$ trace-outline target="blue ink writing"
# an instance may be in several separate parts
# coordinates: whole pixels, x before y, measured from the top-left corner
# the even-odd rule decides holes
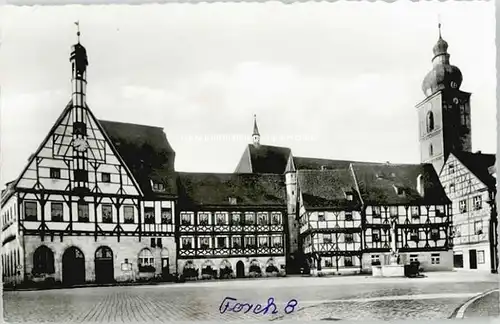
[[[279,314],[278,308],[273,297],[268,298],[266,305],[256,304],[252,304],[244,302],[238,302],[237,298],[229,297],[225,297],[219,307],[219,310],[221,314],[228,312],[238,313],[240,312],[247,313],[251,311],[255,314]],[[295,311],[298,305],[298,301],[296,299],[292,299],[285,304],[283,311],[287,314],[289,314]]]

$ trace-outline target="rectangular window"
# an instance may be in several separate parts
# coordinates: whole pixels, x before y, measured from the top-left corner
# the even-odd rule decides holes
[[[190,237],[186,237],[182,238],[182,249],[190,249],[194,248],[192,246],[192,238]]]
[[[380,255],[371,255],[371,265],[378,265],[382,264],[380,262]]]
[[[485,262],[485,254],[484,250],[481,250],[477,251],[477,260],[478,264],[484,264]]]
[[[332,243],[332,235],[330,234],[323,234],[323,243],[330,244],[328,243]]]
[[[432,229],[431,230],[431,239],[434,240],[439,240],[440,236],[440,234],[439,229],[435,228],[434,228]]]
[[[353,221],[353,216],[352,211],[345,211],[345,221]]]
[[[237,236],[233,236],[235,237],[232,237],[232,248],[236,249],[240,249],[242,246],[241,241],[241,237]]]
[[[467,202],[466,200],[463,200],[459,201],[459,209],[460,213],[463,213],[467,212]]]
[[[331,257],[325,257],[324,260],[324,266],[325,268],[329,268],[333,267],[333,261]]]
[[[201,237],[199,243],[200,241],[200,248],[203,249],[209,249],[210,247],[210,238],[208,237]]]
[[[101,173],[101,181],[104,183],[110,183],[111,181],[111,177],[110,173]]]
[[[380,235],[380,229],[372,229],[372,242],[380,242],[381,238]]]
[[[410,262],[418,262],[418,254],[410,254]]]
[[[390,206],[389,209],[390,216],[398,216],[398,207],[396,206]]]
[[[257,212],[258,224],[261,225],[268,225],[269,220],[268,217],[268,213],[266,212],[259,212],[258,214]]]
[[[216,225],[226,225],[227,223],[227,213],[223,212],[217,212],[215,215],[216,221]]]
[[[227,243],[227,241],[226,237],[217,237],[217,247],[220,248],[226,248],[227,246],[226,241]]]
[[[381,207],[379,206],[373,206],[372,209],[372,217],[375,218],[380,218],[381,216]]]
[[[88,180],[88,173],[86,170],[76,169],[78,170],[74,170],[74,181],[81,182],[87,182]]]
[[[272,225],[281,225],[281,213],[279,212],[272,212],[271,216],[272,218]]]
[[[124,222],[125,224],[129,224],[134,223],[134,207],[132,206],[124,206]]]
[[[210,213],[206,212],[199,212],[198,214],[199,220],[198,224],[204,226],[209,224],[209,219]]]
[[[414,218],[419,218],[420,214],[420,206],[411,206],[411,217]]]
[[[255,213],[251,212],[247,212],[246,214],[245,212],[245,225],[255,225]]]
[[[449,189],[451,193],[454,193],[455,191],[455,184],[451,183],[449,186],[450,189]]]
[[[416,241],[414,242],[419,241],[419,233],[418,229],[412,229],[410,233],[410,240],[414,241]]]
[[[26,201],[24,204],[25,210],[25,220],[37,220],[37,203],[35,202]]]
[[[161,223],[164,224],[172,224],[172,212],[170,208],[161,208]]]
[[[241,225],[241,216],[239,212],[233,212],[231,215],[231,225],[236,226]]]
[[[476,235],[477,235],[483,234],[483,225],[481,220],[477,221],[475,221],[474,224],[474,231]]]
[[[259,247],[268,247],[269,245],[269,238],[266,236],[259,236]]]
[[[155,248],[156,246],[156,242],[155,238],[151,238],[150,241],[151,243],[150,244],[152,248]]]
[[[431,264],[440,264],[440,254],[438,253],[432,253],[431,256]]]
[[[63,221],[63,204],[61,203],[56,203],[52,202],[51,205],[51,220],[54,221]]]
[[[245,247],[248,248],[256,248],[256,238],[252,236],[246,236],[245,239]]]
[[[77,135],[81,135],[86,136],[87,134],[87,132],[86,123],[77,121],[73,123],[73,134]]]
[[[157,244],[156,242],[157,247],[162,248],[162,239],[161,238],[157,238]]]
[[[60,173],[60,169],[58,168],[50,168],[50,178],[55,179],[60,179],[61,175]]]
[[[280,236],[273,236],[272,239],[272,246],[276,248],[281,248],[283,246],[282,241],[282,237]]]
[[[448,173],[450,174],[454,174],[455,171],[454,166],[453,164],[449,164],[448,167]]]
[[[84,202],[79,202],[78,205],[78,221],[81,222],[88,222],[89,220],[89,207],[88,203]]]
[[[437,205],[436,207],[435,205],[435,215],[438,217],[444,217],[446,216],[444,210],[445,210],[444,206]]]
[[[228,200],[229,198],[229,204],[232,205],[236,205],[237,203],[237,199],[233,197],[229,197]]]
[[[325,214],[322,212],[318,212],[318,221],[325,221]]]
[[[345,233],[345,242],[348,243],[353,243],[353,234],[351,233]]]
[[[482,209],[482,197],[480,196],[475,196],[473,199],[474,208],[475,210],[479,210]]]
[[[155,211],[154,207],[145,207],[144,210],[144,223],[147,224],[154,224],[155,222]]]
[[[110,204],[105,204],[103,205],[102,206],[102,222],[105,223],[112,223],[112,205]]]
[[[191,215],[193,214],[189,213],[181,212],[181,225],[186,226],[192,225],[192,219]]]
[[[352,256],[345,256],[344,259],[344,266],[347,267],[352,267],[353,265],[353,261]]]

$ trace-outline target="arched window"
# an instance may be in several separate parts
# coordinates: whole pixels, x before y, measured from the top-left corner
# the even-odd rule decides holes
[[[433,156],[434,154],[433,150],[433,146],[431,143],[429,146],[429,156]]]
[[[139,254],[138,261],[139,266],[154,265],[154,258],[152,253],[149,249],[145,248],[141,250]]]
[[[427,128],[427,132],[430,132],[434,130],[434,117],[432,111],[429,111],[427,114],[426,124]]]
[[[32,269],[33,274],[54,274],[54,256],[52,250],[45,246],[41,246],[35,250],[33,257],[33,271]]]

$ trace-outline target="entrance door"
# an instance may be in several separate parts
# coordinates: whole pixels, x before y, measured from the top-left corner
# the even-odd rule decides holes
[[[471,250],[469,250],[469,257],[470,269],[477,269],[477,253],[475,249]]]
[[[162,257],[161,261],[162,271],[162,278],[165,280],[169,278],[169,258]]]
[[[245,274],[244,267],[244,263],[242,261],[238,261],[236,265],[236,274],[237,278],[243,278]]]
[[[463,268],[463,254],[455,254],[454,257],[454,267],[457,268]]]
[[[95,253],[95,267],[96,283],[110,283],[114,281],[114,273],[113,256],[113,252],[109,247],[103,246],[97,249]]]
[[[62,267],[63,283],[66,285],[74,285],[81,284],[85,283],[85,261],[84,254],[78,248],[74,247],[70,247],[64,252],[62,260]]]

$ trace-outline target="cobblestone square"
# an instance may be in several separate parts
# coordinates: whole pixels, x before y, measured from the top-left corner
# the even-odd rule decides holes
[[[226,321],[243,319],[274,320],[290,319],[297,320],[344,319],[445,319],[450,317],[454,311],[468,300],[481,293],[498,287],[498,276],[488,275],[480,278],[458,273],[436,273],[420,279],[396,278],[377,279],[364,276],[311,278],[292,277],[270,279],[199,282],[150,286],[102,287],[48,290],[44,291],[17,291],[4,293],[4,316],[6,321],[11,323],[30,322],[117,322],[130,323],[135,322],[204,321],[209,320]],[[277,308],[277,314],[263,314],[227,312],[221,315],[219,308],[225,297],[232,297],[241,302],[267,304],[268,298],[273,297]],[[466,317],[498,315],[498,297],[495,305],[493,293],[487,300],[475,303]],[[286,315],[283,308],[291,298],[298,301],[297,310]],[[484,310],[478,313],[477,309]]]

